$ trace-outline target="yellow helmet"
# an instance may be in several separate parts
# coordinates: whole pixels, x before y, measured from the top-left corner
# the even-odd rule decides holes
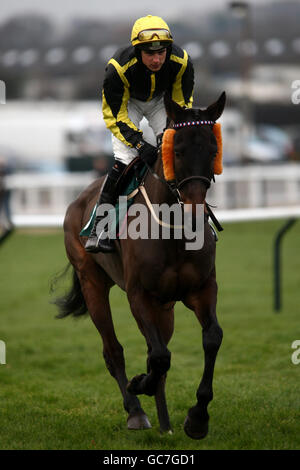
[[[161,18],[157,16],[148,15],[140,18],[134,23],[132,30],[131,37],[131,42],[133,46],[148,46],[150,49],[155,50],[161,49],[171,44],[173,40],[170,30],[166,22]]]

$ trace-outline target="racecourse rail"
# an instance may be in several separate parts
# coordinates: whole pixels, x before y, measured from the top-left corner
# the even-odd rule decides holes
[[[238,209],[253,209],[265,207],[290,206],[298,206],[300,199],[300,164],[294,163],[288,163],[279,165],[262,165],[231,167],[225,167],[222,175],[216,177],[216,183],[211,185],[207,195],[207,201],[219,210]],[[11,208],[13,214],[34,215],[63,214],[71,201],[75,199],[78,194],[98,176],[93,172],[84,173],[22,174],[14,174],[7,177],[6,185],[11,191]]]

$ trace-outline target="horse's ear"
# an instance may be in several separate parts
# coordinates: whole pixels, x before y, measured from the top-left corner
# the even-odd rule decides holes
[[[165,92],[164,97],[164,103],[167,114],[170,120],[175,121],[179,119],[182,114],[184,110],[177,103],[173,101],[169,92]]]
[[[218,100],[207,108],[206,111],[206,112],[209,116],[211,120],[216,121],[217,121],[222,114],[225,106],[226,99],[226,95],[225,90],[220,96]]]

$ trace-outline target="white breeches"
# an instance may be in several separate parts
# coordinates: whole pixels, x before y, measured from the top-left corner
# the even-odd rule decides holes
[[[152,99],[150,102],[144,102],[134,99],[130,99],[128,103],[128,116],[138,129],[144,116],[147,119],[150,127],[153,131],[155,136],[161,134],[166,126],[166,121],[167,117],[164,105],[163,96]],[[137,150],[128,146],[112,135],[112,145],[115,159],[118,160],[127,165],[138,155]],[[149,142],[148,138],[144,136],[145,140]]]

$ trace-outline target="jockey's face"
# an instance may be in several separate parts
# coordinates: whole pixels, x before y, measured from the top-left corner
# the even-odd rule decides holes
[[[155,72],[159,71],[163,65],[166,59],[166,53],[167,53],[166,49],[163,49],[163,50],[155,52],[154,50],[153,52],[142,50],[141,52],[141,56],[143,64],[147,67],[150,71]]]

